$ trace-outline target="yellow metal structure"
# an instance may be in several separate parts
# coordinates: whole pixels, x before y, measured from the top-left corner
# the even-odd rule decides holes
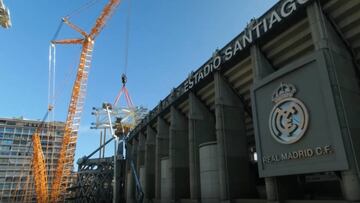
[[[32,136],[33,149],[32,166],[34,177],[35,191],[37,195],[37,201],[40,203],[46,203],[48,199],[48,192],[47,185],[48,187],[47,176],[46,165],[44,159],[44,155],[42,149],[41,141],[40,136],[42,129],[49,114],[52,110],[53,108],[50,104],[48,108],[48,109],[40,125],[36,128],[34,133]],[[28,176],[27,179],[27,183],[29,179],[29,177]]]
[[[104,26],[106,22],[120,2],[120,0],[110,0],[106,5],[103,10],[89,34],[73,24],[66,18],[62,20],[68,25],[83,36],[84,38],[59,40],[52,41],[53,44],[82,44],[82,49],[76,77],[73,87],[69,106],[65,126],[64,134],[54,178],[50,192],[50,197],[48,197],[47,183],[45,165],[40,139],[36,136],[34,136],[34,150],[33,165],[37,199],[40,202],[53,202],[64,201],[63,197],[69,184],[68,178],[70,177],[74,160],[74,156],[77,138],[77,134],[79,127],[81,115],[83,108],[87,86],[87,82],[90,66],[93,48],[94,44],[94,40],[98,35]]]
[[[41,130],[36,130],[36,131],[32,137],[33,147],[33,158],[32,162],[33,168],[33,173],[38,175],[34,178],[35,188],[37,196],[37,202],[40,203],[46,203],[47,201],[48,194],[47,185],[47,177],[46,168],[44,160],[44,156],[41,150],[42,149],[41,142],[39,134],[41,133]]]

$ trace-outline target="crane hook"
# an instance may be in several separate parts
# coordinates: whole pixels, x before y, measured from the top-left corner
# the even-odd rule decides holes
[[[121,78],[123,85],[124,87],[127,81],[127,78],[125,74],[122,74]]]

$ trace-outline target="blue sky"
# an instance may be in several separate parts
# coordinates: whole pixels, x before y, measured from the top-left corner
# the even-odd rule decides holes
[[[183,81],[191,71],[195,70],[207,60],[217,48],[221,48],[242,31],[251,18],[260,16],[278,0],[152,0],[131,0],[131,9],[128,48],[127,87],[135,104],[144,106],[151,109],[175,87]],[[30,119],[41,119],[45,113],[47,107],[48,89],[48,56],[49,42],[53,37],[62,17],[68,14],[92,0],[38,0],[34,1],[20,0],[3,0],[11,11],[13,27],[7,30],[0,28],[0,83],[1,87],[0,117],[14,117],[23,116]],[[125,61],[127,16],[129,9],[129,0],[123,0],[113,17],[107,24],[96,40],[93,55],[93,61],[88,82],[88,90],[78,140],[76,159],[95,150],[99,143],[99,132],[89,129],[90,123],[95,120],[91,114],[91,107],[100,106],[104,101],[113,102],[121,86],[121,75],[124,70]],[[80,53],[80,45],[58,45],[56,51],[56,103],[54,112],[55,120],[64,121],[66,116],[68,103]],[[92,7],[71,17],[71,21],[88,31],[107,0],[100,0]],[[64,26],[57,39],[80,37],[79,34]]]

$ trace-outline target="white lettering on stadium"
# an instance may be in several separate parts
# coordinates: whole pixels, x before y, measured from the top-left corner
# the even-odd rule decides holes
[[[219,69],[221,64],[230,60],[237,54],[247,47],[252,44],[255,39],[259,38],[273,28],[274,25],[280,22],[285,18],[289,17],[294,12],[298,9],[299,6],[307,3],[311,0],[286,0],[276,9],[268,13],[269,14],[259,21],[255,20],[257,22],[251,22],[249,27],[245,29],[242,33],[235,41],[224,48],[222,53],[218,53],[205,65],[201,68],[195,73],[190,74],[187,80],[185,81],[183,86],[184,92],[186,92],[194,87],[198,83],[215,70]]]

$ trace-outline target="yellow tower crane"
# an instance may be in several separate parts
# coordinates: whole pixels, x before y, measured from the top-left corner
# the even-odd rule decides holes
[[[82,35],[83,38],[59,40],[55,40],[50,43],[55,44],[82,44],[82,49],[76,77],[72,90],[65,126],[63,140],[61,147],[52,185],[50,192],[47,187],[48,183],[46,177],[46,170],[44,158],[41,146],[36,138],[39,136],[34,136],[34,150],[33,161],[34,179],[38,181],[35,185],[35,189],[38,202],[56,202],[62,199],[61,195],[65,193],[65,191],[69,184],[68,178],[70,177],[73,164],[76,144],[81,115],[83,108],[87,86],[87,81],[90,67],[93,48],[95,39],[99,34],[107,21],[115,9],[119,4],[121,0],[109,0],[99,16],[89,34],[69,21],[68,18],[62,18],[63,22]],[[51,194],[48,197],[48,190]]]

